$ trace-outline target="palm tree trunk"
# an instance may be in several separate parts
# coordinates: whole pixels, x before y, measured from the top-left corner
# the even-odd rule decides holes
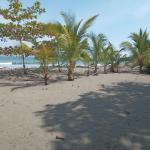
[[[44,81],[45,85],[48,85],[48,66],[44,66]]]
[[[25,63],[25,58],[24,54],[22,54],[22,58],[23,70],[24,74],[27,74]],[[19,42],[20,42],[20,48],[22,52],[22,47],[21,38]]]
[[[90,74],[90,65],[88,64],[87,76],[91,75]]]
[[[104,74],[108,73],[106,71],[106,65],[104,63]]]
[[[95,63],[95,67],[94,72],[95,76],[97,73],[97,63]]]
[[[119,73],[119,65],[117,63],[117,73]]]
[[[115,72],[114,68],[114,64],[112,62],[111,65],[111,72],[114,73]]]
[[[70,60],[68,67],[68,81],[73,81],[74,79],[74,73],[75,63],[71,61]]]
[[[139,65],[139,73],[143,73],[142,66],[143,68],[143,65]]]

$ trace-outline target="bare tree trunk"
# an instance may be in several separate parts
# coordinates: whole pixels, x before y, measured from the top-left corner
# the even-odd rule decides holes
[[[61,72],[62,72],[62,69],[61,69],[59,61],[58,62],[58,71]]]
[[[75,63],[71,61],[70,60],[68,67],[68,81],[73,81],[74,79],[74,73]]]
[[[25,56],[26,55],[22,54],[22,58],[23,70],[24,74],[27,74],[25,63]],[[20,48],[22,52],[22,44],[20,39]]]
[[[23,69],[24,74],[27,74],[25,63],[25,56],[23,54],[22,57]]]

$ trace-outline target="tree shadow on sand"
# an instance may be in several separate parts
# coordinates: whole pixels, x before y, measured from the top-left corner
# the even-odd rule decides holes
[[[64,141],[54,139],[50,144],[52,144],[55,150],[119,150],[150,150],[150,85],[146,84],[134,83],[119,83],[119,84],[107,87],[105,87],[99,91],[86,93],[80,96],[78,100],[61,104],[53,105],[46,105],[45,110],[36,112],[37,116],[42,118],[43,123],[42,128],[45,128],[47,132],[51,134],[58,133],[63,133],[65,137]]]

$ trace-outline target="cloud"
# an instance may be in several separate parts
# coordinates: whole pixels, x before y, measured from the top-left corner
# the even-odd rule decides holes
[[[5,19],[0,15],[0,23],[9,23],[9,21]]]

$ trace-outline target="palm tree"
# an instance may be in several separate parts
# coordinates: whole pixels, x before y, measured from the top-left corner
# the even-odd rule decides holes
[[[142,73],[143,71],[142,69],[147,59],[147,57],[150,51],[150,43],[148,35],[149,37],[149,35],[146,30],[144,31],[143,32],[141,28],[139,32],[140,33],[130,33],[132,34],[128,37],[133,41],[131,42],[124,42],[120,45],[127,50],[129,50],[131,53],[131,59],[133,63],[138,64],[139,68],[139,72]]]
[[[48,78],[49,80],[48,71],[48,67],[49,63],[53,60],[54,57],[55,59],[55,51],[53,47],[49,47],[51,46],[44,43],[42,43],[38,45],[34,53],[36,59],[40,61],[43,72],[44,77],[44,81],[45,85],[48,85]]]
[[[106,68],[109,63],[110,63],[110,59],[109,55],[110,51],[109,46],[105,47],[103,47],[101,51],[100,58],[100,62],[103,64],[104,68],[104,74],[106,74],[107,73]]]
[[[86,64],[88,64],[87,76],[91,75],[90,74],[90,63],[92,59],[90,55],[87,51],[83,51],[81,55],[81,61],[85,63]]]
[[[84,22],[81,20],[78,22],[77,22],[75,17],[73,14],[69,13],[61,12],[61,16],[63,17],[64,23],[65,24],[58,23],[58,29],[60,33],[61,31],[61,37],[63,40],[63,44],[62,48],[64,51],[64,55],[65,59],[68,64],[68,80],[70,81],[74,80],[74,71],[75,65],[77,61],[82,53],[82,51],[86,50],[88,48],[88,44],[87,40],[88,36],[87,33],[87,29],[91,26],[93,22],[97,17],[98,15],[91,17]]]
[[[105,35],[102,34],[96,35],[93,33],[91,33],[90,36],[90,38],[92,42],[92,46],[91,51],[93,59],[95,70],[94,68],[94,73],[97,74],[97,65],[100,61],[101,57],[101,53],[104,48],[105,47],[107,43],[107,39],[106,39]]]

